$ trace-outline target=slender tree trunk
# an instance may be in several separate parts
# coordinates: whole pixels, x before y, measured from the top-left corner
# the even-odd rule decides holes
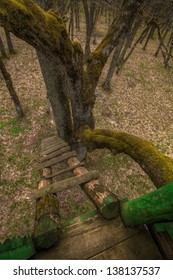
[[[69,28],[69,34],[71,38],[72,41],[74,38],[74,4],[72,0],[71,5],[70,17]]]
[[[165,62],[165,67],[168,67],[169,66],[169,62],[172,55],[173,49],[173,34],[172,32],[172,37],[170,42],[169,49]]]
[[[144,45],[143,50],[146,50],[149,40],[153,37],[156,27],[155,26],[151,26],[151,28],[146,41]]]
[[[86,35],[85,52],[85,59],[86,57],[86,60],[89,55],[90,51],[90,47],[91,39],[94,29],[96,21],[97,14],[96,10],[95,3],[91,2],[92,3],[88,3],[86,0],[82,0],[85,14],[86,24]]]
[[[4,29],[6,36],[7,43],[10,55],[11,54],[15,54],[16,53],[13,46],[10,34],[9,30],[8,32],[4,27]]]
[[[80,6],[79,8],[80,3],[79,0],[76,1],[75,12],[75,20],[76,28],[79,32],[80,30]]]
[[[10,74],[7,71],[5,65],[2,60],[0,56],[0,69],[4,78],[5,82],[7,87],[12,100],[15,106],[15,107],[18,117],[23,117],[24,115],[20,102],[20,101],[14,88]]]
[[[118,74],[120,70],[123,66],[124,65],[125,57],[126,54],[128,49],[130,49],[135,36],[140,26],[142,21],[141,17],[137,17],[137,19],[135,21],[134,25],[133,25],[130,33],[129,36],[128,35],[122,51],[121,52],[120,56],[118,60],[117,68],[116,73]]]
[[[4,45],[2,40],[0,36],[0,49],[1,57],[4,58],[8,58],[7,54],[6,53]]]
[[[121,65],[123,62],[124,57],[127,50],[130,46],[140,25],[141,23],[141,18],[136,20],[132,26],[132,28],[128,36],[128,34],[122,38],[118,46],[115,50],[114,53],[110,66],[106,79],[103,85],[103,88],[108,91],[111,89],[111,81],[113,77],[116,67],[120,69]]]
[[[167,45],[167,47],[169,47],[172,39],[173,33],[173,32],[171,32]]]
[[[150,26],[152,25],[148,25],[148,28],[145,29],[145,32],[143,32],[139,42],[141,43],[139,44],[142,44],[144,40],[147,36],[150,29]]]
[[[168,32],[168,29],[166,29],[163,35],[162,40],[160,40],[158,48],[154,55],[156,57],[157,57],[164,42],[164,40]]]
[[[106,79],[103,85],[104,90],[109,91],[111,88],[111,81],[116,68],[118,64],[118,60],[120,55],[120,53],[123,47],[124,43],[124,40],[123,37],[117,48],[115,49],[111,62],[108,72]]]

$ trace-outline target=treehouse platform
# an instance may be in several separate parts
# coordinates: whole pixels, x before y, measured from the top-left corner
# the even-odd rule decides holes
[[[102,186],[99,181],[99,173],[96,171],[89,172],[84,166],[84,162],[80,162],[77,158],[76,152],[71,150],[70,146],[56,135],[43,140],[41,144],[40,161],[38,168],[42,174],[38,183],[38,189],[35,193],[36,203],[36,223],[33,238],[35,246],[38,250],[32,259],[74,259],[78,260],[83,259],[99,259],[117,260],[160,259],[164,258],[146,226],[125,227],[119,214],[119,202],[117,196]],[[95,207],[95,210],[80,216],[73,219],[67,224],[62,221],[59,212],[58,194],[68,189],[72,189],[77,184],[91,201]],[[73,176],[60,181],[51,181],[61,174],[69,174],[70,171]],[[52,171],[57,166],[56,172]]]

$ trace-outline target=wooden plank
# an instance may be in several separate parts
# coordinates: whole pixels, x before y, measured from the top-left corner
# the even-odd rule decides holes
[[[58,144],[67,143],[65,141],[61,140],[57,140],[53,142],[48,142],[47,144],[43,145],[41,145],[41,150],[46,150],[52,148],[54,145]]]
[[[59,136],[57,135],[56,135],[43,139],[41,144],[46,144],[51,141],[54,141],[59,139]]]
[[[159,248],[165,259],[172,260],[173,260],[173,241],[169,236],[167,232],[156,232],[154,225],[147,225],[148,228],[151,234]]]
[[[43,162],[47,160],[49,160],[66,152],[70,151],[72,149],[68,146],[64,147],[54,152],[49,154],[42,157],[41,157],[40,161]]]
[[[40,152],[40,156],[42,156],[47,155],[60,149],[64,147],[68,146],[68,144],[64,142],[64,143],[59,144],[55,144],[55,145],[47,149],[43,150]]]
[[[38,166],[38,170],[43,169],[43,168],[51,166],[56,164],[67,159],[76,155],[76,152],[75,151],[71,151],[69,152],[68,152],[64,154],[54,158],[42,163]]]
[[[99,177],[99,173],[96,171],[92,171],[80,176],[71,177],[65,180],[63,180],[59,182],[55,182],[55,183],[50,185],[49,187],[45,188],[35,191],[34,195],[34,198],[39,198],[43,196],[48,194],[53,193],[59,192],[69,188],[71,188],[78,185],[82,184],[89,181],[93,179],[97,179]]]
[[[59,175],[67,172],[72,170],[77,167],[83,166],[85,164],[82,162],[77,165],[72,167],[70,167],[66,168],[58,172],[48,176],[45,178],[47,179],[55,177]]]
[[[108,226],[114,223],[115,223],[118,227],[121,222],[120,218],[119,217],[115,219],[111,220],[109,220],[101,219],[100,215],[96,215],[82,222],[75,224],[71,226],[67,227],[63,234],[63,237],[72,237],[76,235],[82,234],[96,229],[100,228],[104,226]],[[135,234],[139,232],[144,230],[144,227],[142,226],[134,228],[133,229],[133,233]]]
[[[71,233],[68,230],[68,237],[65,230],[59,245],[52,248],[48,251],[45,251],[41,253],[38,252],[34,257],[34,259],[78,259],[76,260],[84,259],[88,259],[95,255],[100,253],[105,250],[106,250],[115,245],[137,234],[142,229],[134,228],[125,228],[122,223],[119,217],[110,221],[106,221],[100,218],[100,221],[96,220],[89,224],[87,230],[87,224],[88,223],[84,222],[83,226],[84,231],[82,233],[82,227],[74,236],[74,228]],[[128,260],[128,254],[126,258]]]
[[[90,258],[88,259],[99,260],[149,260],[157,260],[162,259],[162,257],[157,247],[150,236],[149,235],[146,230],[141,232],[130,238],[129,238],[118,244]]]
[[[41,145],[41,150],[46,149],[50,148],[48,147],[51,146],[52,146],[56,144],[66,143],[66,142],[62,140],[60,141],[59,141],[55,140],[57,141],[54,140],[53,142],[49,142],[46,144],[45,145]]]

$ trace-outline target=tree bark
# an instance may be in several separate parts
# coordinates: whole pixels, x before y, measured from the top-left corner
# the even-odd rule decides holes
[[[71,117],[69,100],[64,91],[65,84],[64,83],[64,77],[62,72],[57,67],[57,65],[43,54],[38,51],[37,50],[37,54],[39,61],[41,69],[45,83],[47,91],[47,96],[50,102],[52,108],[55,121],[59,136],[63,139],[67,141],[72,138],[72,122]]]

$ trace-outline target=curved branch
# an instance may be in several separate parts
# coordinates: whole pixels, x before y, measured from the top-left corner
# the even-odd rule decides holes
[[[0,0],[0,26],[2,26],[13,33],[18,37],[22,39],[27,42],[34,47],[45,54],[55,59],[55,55],[64,64],[69,64],[69,56],[72,61],[73,49],[71,42],[69,38],[64,24],[61,17],[52,11],[46,12],[37,5],[30,0]]]
[[[140,166],[148,175],[155,185],[158,188],[164,185],[169,182],[173,181],[173,159],[170,158],[159,152],[155,146],[149,141],[147,141],[136,136],[131,135],[123,132],[117,132],[109,130],[103,130],[99,129],[95,130],[91,130],[86,126],[80,130],[78,135],[82,142],[90,145],[94,148],[106,148],[110,150],[113,154],[124,153],[128,155],[137,162]]]

